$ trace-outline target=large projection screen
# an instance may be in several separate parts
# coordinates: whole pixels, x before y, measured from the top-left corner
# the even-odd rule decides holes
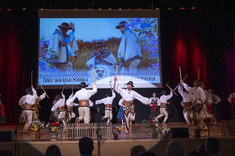
[[[162,86],[161,72],[160,33],[160,14],[159,10],[95,10],[86,10],[39,10],[39,31],[38,66],[38,85],[42,85],[46,88],[59,88],[64,85],[71,85],[76,86],[83,81],[91,87],[94,81],[94,74],[97,88],[110,88],[110,84],[113,85],[113,79],[115,75],[117,66],[118,66],[117,75],[118,82],[123,88],[128,81],[134,81],[134,88],[156,88]]]

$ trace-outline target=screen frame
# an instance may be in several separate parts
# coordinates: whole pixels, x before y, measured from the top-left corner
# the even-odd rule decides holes
[[[43,88],[48,89],[60,89],[64,87],[64,89],[68,88],[72,88],[69,86],[73,86],[73,88],[77,89],[80,87],[77,85],[40,85],[39,82],[39,52],[40,32],[40,18],[113,18],[111,17],[120,18],[133,18],[131,17],[139,18],[137,17],[144,18],[158,18],[158,26],[159,46],[159,54],[160,74],[160,83],[151,83],[153,84],[158,88],[162,88],[162,68],[161,53],[161,49],[160,18],[160,10],[152,9],[97,9],[99,10],[91,9],[46,9],[40,10],[39,8],[38,13],[38,50],[37,57],[38,55],[37,62],[37,88],[42,88],[39,86],[43,86]]]

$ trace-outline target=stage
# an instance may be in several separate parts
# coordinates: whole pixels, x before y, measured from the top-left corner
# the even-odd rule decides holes
[[[45,152],[48,146],[55,144],[59,146],[63,155],[75,156],[79,155],[78,145],[78,141],[51,141],[49,131],[45,128],[40,131],[40,141],[35,141],[35,132],[22,133],[23,125],[17,126],[0,126],[0,132],[7,132],[11,131],[12,135],[12,141],[8,142],[0,142],[0,150],[11,150],[18,155],[35,155],[33,156],[41,155]],[[158,139],[152,139],[152,130],[148,128],[146,124],[135,123],[137,124],[133,124],[131,129],[132,133],[130,134],[126,134],[123,132],[119,135],[119,139],[115,140],[111,138],[102,142],[101,147],[101,156],[112,155],[130,155],[130,151],[133,146],[138,145],[143,145],[146,149],[150,149],[159,155],[164,155],[165,150],[167,144],[169,140],[172,140],[172,138],[166,138],[158,137]],[[227,136],[222,136],[222,128],[220,124],[216,126],[210,126],[210,137],[214,137],[219,139],[221,144],[221,151],[227,153],[232,151],[235,152],[233,146],[235,142],[235,137]],[[189,128],[189,138],[176,138],[184,146],[186,155],[190,150],[196,150],[197,145],[203,144],[208,136],[208,131],[201,131],[201,138],[195,138],[193,131]],[[184,122],[169,122],[167,128],[176,128],[186,130],[188,127]],[[93,155],[97,155],[98,151],[97,147],[98,147],[96,139],[94,142],[95,147]],[[223,150],[228,149],[230,150]]]

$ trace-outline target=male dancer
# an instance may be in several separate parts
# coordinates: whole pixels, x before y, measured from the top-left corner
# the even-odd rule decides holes
[[[95,103],[98,105],[98,104],[102,104],[102,102],[105,106],[105,114],[102,118],[103,121],[105,118],[108,118],[107,123],[108,125],[112,119],[112,104],[113,100],[116,96],[115,92],[112,90],[112,94],[111,98],[110,96],[107,96],[107,97],[96,101]]]
[[[19,101],[19,106],[23,108],[25,110],[23,111],[26,116],[27,121],[26,122],[23,129],[23,132],[27,132],[28,129],[32,123],[33,113],[33,106],[37,97],[36,91],[33,87],[32,85],[31,88],[27,88],[26,91],[26,95],[21,97],[21,99]]]
[[[156,117],[158,118],[156,118],[158,122],[158,119],[164,116],[165,116],[163,121],[162,124],[163,125],[165,126],[166,124],[167,126],[166,122],[168,118],[168,113],[166,109],[167,108],[166,103],[167,105],[167,100],[168,100],[173,96],[172,89],[171,90],[171,91],[169,95],[166,95],[166,91],[162,91],[161,94],[159,101],[160,107],[160,114]]]
[[[78,98],[79,102],[79,116],[76,120],[76,122],[80,122],[80,121],[84,120],[84,123],[90,123],[90,110],[89,106],[90,104],[89,100],[91,96],[95,94],[97,91],[96,85],[95,82],[92,90],[86,90],[87,85],[86,84],[85,82],[80,82],[82,83],[78,86],[81,87],[81,90],[77,91],[74,96],[66,101],[66,104],[69,105],[77,98]]]
[[[65,113],[66,115],[65,102],[65,95],[63,93],[62,91],[62,93],[57,95],[58,99],[58,101],[52,106],[51,110],[52,112],[57,111],[58,111],[57,121],[58,119],[58,121],[62,121],[64,127],[66,127],[66,118]]]
[[[117,82],[117,87],[115,87],[115,90],[120,94],[123,99],[123,112],[125,119],[125,127],[126,133],[129,133],[130,131],[130,122],[133,122],[135,119],[135,114],[134,99],[136,99],[140,101],[141,102],[146,105],[150,103],[150,100],[148,98],[144,97],[131,89],[135,86],[134,85],[132,81],[129,81],[129,82],[125,84],[127,84],[127,89],[124,89],[120,88],[118,83]],[[115,76],[114,81],[117,81],[117,79]]]
[[[183,100],[181,103],[181,104],[183,107],[183,115],[188,125],[190,125],[190,122],[188,118],[188,113],[190,114],[190,118],[192,118],[192,111],[191,113],[192,107],[193,95],[188,92],[187,89],[184,93],[182,86],[180,84],[178,87],[178,91],[181,96],[182,96]]]
[[[46,97],[46,93],[45,91],[42,95],[38,96],[37,97],[33,106],[33,120],[38,119],[39,121],[39,110],[38,110],[41,106],[40,105],[40,101],[44,99]],[[37,92],[36,93],[37,95]]]

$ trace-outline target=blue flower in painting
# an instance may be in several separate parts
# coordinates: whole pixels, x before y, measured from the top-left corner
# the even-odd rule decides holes
[[[151,65],[154,70],[156,67],[156,66],[157,65],[153,64]]]
[[[151,67],[147,67],[149,68],[147,69],[151,71],[153,69]]]
[[[151,24],[147,23],[141,23],[140,26],[141,29],[143,29],[147,28],[151,26]]]
[[[152,57],[154,60],[157,56],[157,54],[155,53],[154,54],[153,52]]]
[[[43,71],[45,71],[47,67],[46,63],[42,61],[40,61],[39,64],[40,69]]]
[[[149,47],[146,45],[145,44],[144,49],[147,49]]]
[[[49,40],[47,40],[45,41],[44,42],[48,47],[49,44]]]
[[[141,18],[137,18],[135,19],[136,23],[140,23],[141,22]]]

